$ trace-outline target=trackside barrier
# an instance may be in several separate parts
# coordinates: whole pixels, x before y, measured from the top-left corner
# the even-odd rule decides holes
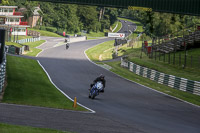
[[[166,85],[172,88],[187,92],[198,95],[200,95],[200,82],[186,79],[184,78],[177,77],[172,75],[170,75],[153,70],[145,67],[140,66],[134,63],[128,61],[122,58],[121,59],[121,67],[123,67],[127,68],[132,72],[136,74],[144,77],[154,81],[158,83]]]
[[[30,38],[14,41],[14,42],[19,44],[23,46],[21,48],[11,45],[9,46],[8,53],[15,54],[22,54],[25,52],[23,51],[29,50],[29,46],[27,45],[23,45],[23,43],[31,42],[40,41],[40,37],[36,37],[38,38]]]
[[[17,55],[23,54],[25,50],[25,46],[23,46],[20,48],[13,45],[9,45],[11,46],[8,46],[8,53],[13,54],[19,54]]]
[[[6,51],[4,54],[3,61],[0,65],[0,94],[3,90],[3,88],[5,83],[5,79],[6,75],[5,77],[6,73]]]
[[[40,41],[40,37],[36,37],[38,38],[29,38],[15,41],[15,43],[22,43],[20,44],[30,42]]]

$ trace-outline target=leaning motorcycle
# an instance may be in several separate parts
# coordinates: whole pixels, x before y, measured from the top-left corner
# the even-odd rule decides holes
[[[98,82],[92,86],[92,88],[90,90],[89,94],[89,98],[94,99],[98,94],[99,96],[99,93],[102,89],[103,91],[103,86],[102,82],[98,81],[100,82]]]

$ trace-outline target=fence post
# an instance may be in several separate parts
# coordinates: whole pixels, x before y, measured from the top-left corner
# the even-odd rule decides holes
[[[159,62],[160,60],[160,51],[159,53]]]
[[[173,61],[173,65],[175,65],[175,61],[176,51],[176,46],[174,44],[174,56]]]
[[[174,51],[173,63],[174,66],[175,64],[175,57],[176,55]]]
[[[144,51],[145,47],[143,41],[142,42],[141,52],[140,59],[142,59],[142,52]]]
[[[186,67],[186,63],[187,59],[185,58],[187,58],[186,49],[186,42],[184,40],[184,45],[185,49],[184,47],[185,53],[184,65],[184,69]]]
[[[200,66],[200,55],[199,57],[199,68]]]
[[[179,53],[179,66],[181,66],[181,53]]]
[[[164,58],[163,59],[165,63],[165,52],[164,54]]]
[[[5,29],[0,29],[0,45],[1,43],[0,50],[0,65],[3,61],[5,49],[5,33],[6,33]]]

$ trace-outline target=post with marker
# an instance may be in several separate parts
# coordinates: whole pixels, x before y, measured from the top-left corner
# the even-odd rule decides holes
[[[73,108],[76,108],[77,106],[77,98],[75,97],[74,99]]]

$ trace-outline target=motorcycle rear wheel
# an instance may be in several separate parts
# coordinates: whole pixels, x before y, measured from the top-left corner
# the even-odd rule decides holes
[[[94,95],[90,98],[93,99],[95,98],[95,95]]]

